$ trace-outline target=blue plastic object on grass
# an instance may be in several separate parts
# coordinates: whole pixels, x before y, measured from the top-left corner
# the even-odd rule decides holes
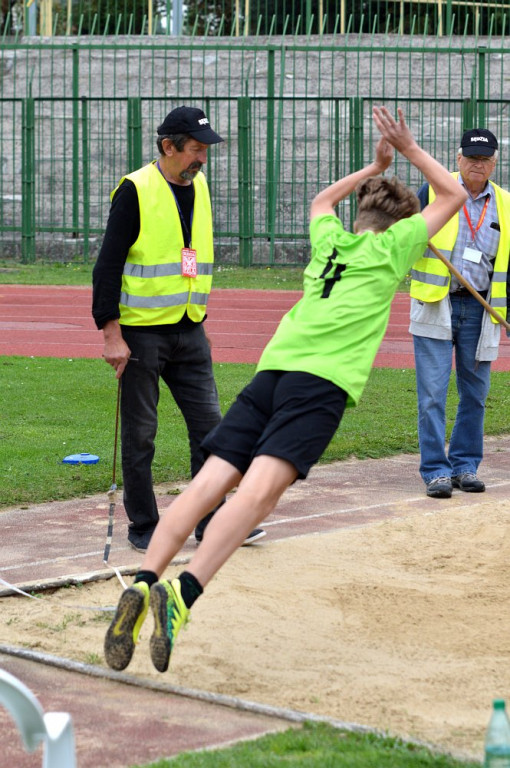
[[[76,465],[77,464],[95,464],[99,461],[99,457],[96,455],[88,453],[80,453],[67,456],[63,459],[63,463]]]

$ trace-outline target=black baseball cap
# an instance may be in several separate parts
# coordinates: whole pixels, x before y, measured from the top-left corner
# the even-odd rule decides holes
[[[498,143],[496,137],[489,130],[483,129],[473,129],[465,132],[462,137],[461,144],[462,154],[465,156],[471,156],[478,155],[490,157],[498,150]]]
[[[193,138],[205,144],[216,144],[224,141],[211,127],[209,121],[204,112],[200,109],[191,107],[182,106],[174,109],[166,116],[162,124],[156,129],[159,136],[178,134],[188,134]]]

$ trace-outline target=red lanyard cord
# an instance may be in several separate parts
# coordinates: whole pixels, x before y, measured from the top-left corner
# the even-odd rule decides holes
[[[489,195],[487,195],[485,201],[480,217],[477,224],[474,229],[466,206],[464,203],[463,210],[464,214],[466,218],[468,225],[471,231],[473,242],[474,244],[476,234],[480,228],[484,220],[487,210],[489,203]]]

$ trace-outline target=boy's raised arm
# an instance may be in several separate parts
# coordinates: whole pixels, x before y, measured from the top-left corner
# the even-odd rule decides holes
[[[449,172],[436,160],[418,145],[405,122],[402,110],[398,109],[398,123],[385,107],[374,107],[373,112],[374,121],[382,135],[398,152],[404,156],[417,168],[421,171],[436,193],[436,197],[434,201],[423,209],[422,214],[426,221],[429,238],[437,233],[457,211],[461,208],[468,196],[467,192]]]
[[[376,149],[376,158],[364,168],[349,175],[339,180],[318,193],[311,204],[310,215],[311,219],[318,215],[331,214],[335,215],[334,208],[339,202],[347,197],[355,190],[358,183],[370,177],[378,175],[388,168],[392,161],[393,157],[393,147],[382,137],[378,143]]]

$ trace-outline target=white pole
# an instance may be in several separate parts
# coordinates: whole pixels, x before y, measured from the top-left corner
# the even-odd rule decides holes
[[[172,26],[171,30],[173,35],[180,36],[182,32],[183,18],[183,0],[173,0],[172,7]]]
[[[29,0],[26,4],[26,30],[28,36],[36,36],[37,32],[37,0]]]

